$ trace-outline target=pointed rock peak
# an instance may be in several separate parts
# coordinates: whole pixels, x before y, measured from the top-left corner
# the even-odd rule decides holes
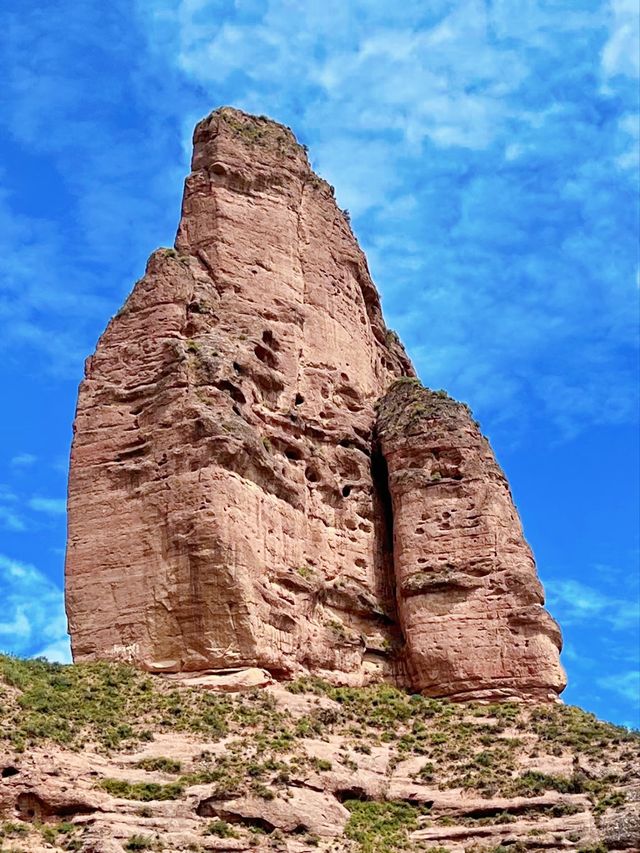
[[[222,175],[225,163],[240,167],[242,163],[249,168],[258,170],[262,167],[278,167],[298,171],[310,171],[306,148],[298,142],[291,129],[264,116],[255,116],[232,107],[221,107],[199,122],[194,129],[192,171],[205,169]]]

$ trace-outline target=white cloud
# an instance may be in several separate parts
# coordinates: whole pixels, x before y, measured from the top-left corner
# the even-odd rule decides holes
[[[224,101],[287,122],[309,146],[314,167],[335,186],[339,205],[349,209],[382,291],[386,316],[403,337],[424,381],[468,400],[485,420],[513,425],[539,414],[565,439],[591,423],[623,423],[635,419],[637,394],[632,350],[637,346],[637,313],[629,287],[636,274],[633,214],[627,201],[634,173],[634,97],[617,88],[632,6],[624,0],[559,8],[537,0],[514,4],[504,0],[396,4],[356,0],[348,4],[331,0],[295,16],[286,0],[229,6],[222,15],[215,0],[158,0],[136,5],[154,57],[201,92],[202,113]],[[410,196],[412,204],[402,216],[400,202]]]
[[[619,127],[622,139],[627,143],[623,151],[616,159],[618,166],[622,169],[632,170],[634,177],[637,175],[640,164],[640,117],[636,114],[629,113],[621,117],[619,123]]]
[[[63,498],[50,498],[34,497],[29,500],[28,505],[32,510],[50,515],[64,515],[66,512],[66,500]]]
[[[614,692],[637,707],[640,702],[640,670],[631,670],[623,673],[613,674],[596,679],[596,683],[600,686],[606,689]]]
[[[21,532],[26,530],[26,524],[22,517],[10,507],[0,505],[0,524],[3,528],[12,532]]]
[[[62,590],[33,565],[0,555],[0,597],[3,607],[0,625],[0,651],[26,656],[42,653],[63,655],[64,645],[68,642]]]
[[[36,657],[43,657],[52,662],[67,664],[72,662],[70,643],[67,637],[56,642],[52,643],[37,651],[31,656]]]
[[[37,457],[33,454],[29,453],[21,453],[12,457],[9,464],[13,467],[18,468],[30,467],[37,461]]]
[[[10,641],[23,641],[29,638],[31,631],[31,625],[23,609],[18,607],[11,621],[0,621],[0,637],[8,637]]]
[[[545,583],[550,606],[563,625],[582,624],[593,624],[597,621],[602,621],[615,630],[624,630],[637,626],[640,620],[640,601],[636,592],[631,591],[628,599],[619,598],[608,594],[604,591],[574,580],[552,580]]]
[[[633,77],[640,76],[640,15],[636,0],[612,0],[610,7],[612,16],[611,21],[610,36],[603,50],[602,57],[602,63],[605,73],[610,77],[618,74]]]
[[[6,485],[0,484],[0,527],[13,532],[21,532],[26,530],[26,524],[20,513],[16,507],[18,503],[18,497]]]

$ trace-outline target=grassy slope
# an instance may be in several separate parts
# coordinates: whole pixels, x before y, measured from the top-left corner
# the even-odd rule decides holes
[[[517,768],[520,756],[573,754],[576,765],[586,759],[606,764],[614,754],[619,766],[631,772],[639,741],[637,734],[603,722],[577,708],[564,706],[462,705],[410,695],[384,684],[360,689],[333,687],[314,678],[289,684],[289,692],[328,697],[338,703],[328,708],[312,704],[309,713],[297,718],[279,707],[267,691],[225,695],[179,687],[124,666],[101,663],[65,666],[0,656],[0,752],[21,754],[46,741],[74,751],[87,746],[108,753],[126,751],[162,732],[188,732],[210,741],[231,738],[223,757],[203,756],[199,765],[184,771],[176,760],[160,756],[145,768],[172,774],[174,779],[165,783],[102,779],[98,784],[114,796],[143,801],[180,798],[191,785],[211,782],[221,797],[248,792],[269,799],[285,787],[292,774],[310,767],[319,772],[331,770],[331,764],[306,755],[301,739],[339,735],[345,742],[343,763],[349,768],[350,753],[369,753],[372,746],[387,744],[393,749],[393,764],[415,755],[425,758],[416,780],[441,788],[471,789],[481,796],[531,796],[549,790],[588,794],[596,814],[623,801],[616,789],[617,775],[604,773],[592,779],[579,770],[565,777]],[[352,814],[345,833],[363,853],[404,850],[424,808],[404,802],[345,802]],[[79,849],[72,825],[40,828],[62,849]],[[0,838],[18,838],[23,829],[10,821],[0,825]],[[204,830],[215,833],[236,832],[222,823]]]

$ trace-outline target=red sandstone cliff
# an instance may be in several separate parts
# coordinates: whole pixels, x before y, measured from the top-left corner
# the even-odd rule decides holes
[[[438,401],[416,381],[396,382],[415,373],[400,343],[386,329],[366,261],[328,185],[311,171],[305,154],[288,128],[224,107],[198,124],[175,250],[157,250],[121,311],[110,323],[87,366],[78,401],[69,486],[69,532],[66,571],[67,609],[75,659],[125,658],[155,672],[258,665],[283,678],[306,670],[352,684],[382,677],[433,694],[459,697],[554,696],[565,685],[558,659],[559,631],[542,606],[542,592],[504,476],[464,408]]]

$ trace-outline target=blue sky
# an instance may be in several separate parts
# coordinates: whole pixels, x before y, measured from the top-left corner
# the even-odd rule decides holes
[[[0,368],[5,397],[0,465],[0,649],[64,659],[68,652],[62,603],[66,470],[76,392],[85,359],[157,246],[173,244],[193,124],[213,108],[228,103],[284,121],[309,147],[313,165],[335,186],[339,204],[348,208],[383,298],[387,323],[402,335],[425,383],[470,402],[509,477],[548,595],[549,607],[563,627],[570,684],[564,698],[617,722],[639,725],[638,543],[638,23],[634,0],[403,0],[326,0],[322,3],[259,0],[58,0],[57,4],[5,0],[0,17],[2,108],[0,114]]]

